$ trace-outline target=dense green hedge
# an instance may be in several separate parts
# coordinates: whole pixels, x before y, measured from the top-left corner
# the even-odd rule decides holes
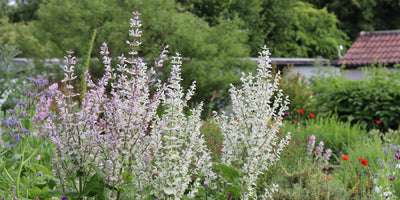
[[[336,112],[344,122],[348,120],[354,123],[359,122],[361,126],[371,129],[375,128],[380,130],[397,129],[400,123],[400,70],[389,70],[381,67],[375,68],[372,66],[363,71],[366,78],[357,81],[349,80],[339,77],[321,78],[313,87],[316,105],[321,112]]]

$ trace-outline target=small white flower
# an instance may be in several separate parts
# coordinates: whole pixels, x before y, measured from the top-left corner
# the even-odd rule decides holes
[[[376,193],[380,193],[380,189],[382,189],[378,186],[375,186],[375,191]]]
[[[388,197],[390,195],[392,195],[392,192],[391,191],[387,191],[382,194],[386,197]]]

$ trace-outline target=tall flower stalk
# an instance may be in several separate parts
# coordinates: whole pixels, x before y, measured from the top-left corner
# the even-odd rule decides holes
[[[63,190],[66,191],[68,186],[72,185],[72,186],[76,192],[81,193],[86,185],[89,176],[93,174],[90,164],[95,162],[97,158],[96,157],[99,151],[94,144],[97,143],[97,138],[98,132],[94,132],[92,128],[96,126],[96,122],[99,106],[92,106],[88,108],[88,102],[84,101],[81,109],[77,108],[77,104],[74,100],[74,97],[80,95],[74,93],[73,80],[77,77],[74,73],[76,58],[72,56],[73,51],[68,51],[68,55],[64,59],[65,67],[64,65],[65,78],[61,81],[65,83],[66,92],[66,96],[60,92],[56,92],[55,98],[59,109],[58,112],[57,120],[48,121],[47,127],[50,129],[50,136],[52,141],[56,147],[56,158],[53,159],[53,165],[55,166],[54,173],[58,178],[58,183],[63,186]],[[51,88],[54,92],[56,85],[55,85]]]
[[[180,84],[182,79],[180,74],[181,68],[181,58],[178,53],[172,60],[172,70],[170,78],[167,84],[163,86],[163,91],[160,96],[161,105],[164,109],[164,114],[157,116],[151,127],[151,136],[150,153],[153,157],[152,161],[155,165],[151,167],[152,173],[157,175],[154,179],[148,179],[153,188],[152,193],[158,198],[163,198],[162,193],[173,196],[176,199],[181,199],[187,189],[189,192],[187,196],[193,199],[201,186],[200,181],[209,184],[215,177],[211,169],[210,156],[206,148],[204,139],[200,131],[201,125],[201,119],[202,103],[191,109],[191,115],[187,116],[183,113],[183,108],[188,106],[187,103],[191,98],[194,93],[195,87],[194,83],[185,95]],[[200,179],[200,176],[204,177],[204,181]]]
[[[256,76],[243,74],[241,79],[242,83],[242,88],[238,89],[232,85],[230,90],[232,103],[232,115],[227,115],[223,114],[215,119],[220,126],[221,132],[224,137],[221,162],[228,166],[237,165],[240,170],[244,173],[244,191],[241,193],[242,199],[250,199],[258,196],[255,192],[258,177],[265,172],[278,160],[283,149],[287,145],[290,138],[290,133],[280,140],[277,135],[278,129],[282,124],[282,120],[284,113],[288,108],[288,98],[283,98],[283,92],[278,88],[278,84],[280,77],[278,73],[274,78],[271,73],[271,67],[268,48],[264,47],[259,57],[259,62]],[[265,188],[265,193],[260,196],[263,198],[271,197],[270,193],[275,191],[277,186],[275,184],[274,187],[269,189]]]

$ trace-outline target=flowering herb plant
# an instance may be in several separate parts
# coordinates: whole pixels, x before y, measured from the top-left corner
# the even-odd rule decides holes
[[[207,147],[209,137],[202,134],[201,114],[203,103],[188,105],[196,89],[195,83],[185,92],[181,85],[182,79],[181,75],[182,59],[178,53],[171,59],[172,69],[168,81],[164,83],[156,79],[156,69],[161,66],[168,53],[168,45],[162,50],[159,60],[155,61],[155,68],[149,67],[138,55],[138,48],[141,44],[141,26],[140,13],[134,12],[134,16],[130,21],[132,40],[126,41],[131,49],[126,56],[121,54],[115,67],[112,66],[108,45],[104,42],[101,48],[105,73],[99,80],[93,80],[86,70],[84,83],[87,87],[83,94],[77,94],[74,86],[76,59],[70,50],[64,60],[64,78],[61,84],[54,83],[40,95],[33,95],[38,100],[27,113],[18,113],[14,110],[9,111],[7,118],[2,119],[1,156],[17,149],[22,151],[16,163],[16,175],[14,180],[11,171],[4,171],[7,175],[6,179],[14,184],[13,191],[14,197],[18,199],[21,193],[26,193],[28,197],[38,198],[38,194],[28,191],[21,191],[20,177],[30,169],[35,172],[38,165],[28,167],[28,161],[34,157],[41,161],[41,155],[36,156],[40,145],[36,149],[20,135],[32,136],[36,139],[51,140],[54,156],[51,161],[55,180],[47,180],[54,186],[44,188],[48,194],[56,195],[64,199],[82,199],[86,198],[107,199],[180,199],[204,197],[209,198],[230,198],[235,197],[243,199],[264,198],[271,197],[271,193],[277,190],[278,185],[259,185],[258,178],[279,160],[284,147],[288,144],[290,133],[282,137],[275,135],[282,123],[284,113],[288,108],[289,102],[278,87],[280,75],[272,75],[268,49],[265,46],[260,54],[258,67],[256,76],[243,74],[240,88],[232,87],[230,91],[233,108],[231,115],[214,113],[212,123],[218,130],[218,141],[213,149]],[[24,101],[14,100],[21,109],[26,105]],[[47,84],[35,79],[29,79],[35,84]],[[28,115],[31,117],[25,122],[20,120]],[[50,175],[48,170],[40,174]],[[49,164],[50,155],[45,155]],[[82,95],[82,102],[77,101]],[[214,91],[213,98],[218,96]]]

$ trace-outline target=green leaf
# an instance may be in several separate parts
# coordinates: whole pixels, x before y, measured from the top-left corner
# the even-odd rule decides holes
[[[26,164],[23,166],[29,169],[34,173],[36,173],[36,168],[33,166],[29,164]]]
[[[235,178],[233,182],[233,186],[242,186],[243,184],[243,178],[241,177],[237,178]]]
[[[226,192],[231,194],[232,196],[232,197],[236,198],[240,196],[241,188],[243,187],[239,186],[229,186],[226,188]]]
[[[45,174],[52,175],[52,172],[47,169],[47,168],[42,165],[38,164],[34,164],[31,166],[34,166],[36,170],[44,172],[42,173]]]
[[[232,182],[237,178],[241,178],[243,175],[236,169],[223,164],[217,164],[216,166],[221,170],[222,174],[223,177],[228,180]]]
[[[106,180],[99,175],[98,174],[94,174],[90,179],[86,186],[82,192],[82,194],[91,197],[93,197],[101,193],[105,190],[105,186],[104,181]]]
[[[124,179],[126,183],[128,183],[132,182],[132,181],[134,177],[132,174],[125,172],[123,174],[123,179]]]
[[[93,164],[90,164],[91,167],[95,170],[96,174],[97,174],[104,179],[106,179],[106,175],[100,168]]]
[[[53,196],[57,195],[61,195],[73,198],[79,198],[80,196],[80,194],[74,191],[69,191],[65,192],[61,190],[48,190],[48,193],[53,195]]]
[[[22,157],[22,154],[15,154],[10,160],[11,163],[16,163],[20,161]]]
[[[48,193],[45,191],[43,191],[39,188],[35,186],[31,186],[29,190],[29,196],[33,198],[38,197],[44,194],[44,193]]]

